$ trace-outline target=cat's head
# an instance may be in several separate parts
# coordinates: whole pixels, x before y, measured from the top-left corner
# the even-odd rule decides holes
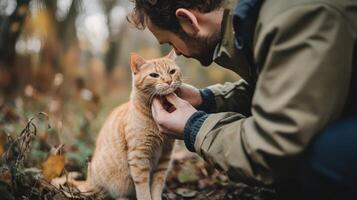
[[[133,53],[130,59],[130,63],[133,76],[133,86],[140,92],[151,96],[154,95],[166,95],[174,92],[181,84],[181,78],[182,74],[180,69],[175,63],[176,53],[172,50],[169,54],[164,57],[150,60],[146,60],[137,54]]]

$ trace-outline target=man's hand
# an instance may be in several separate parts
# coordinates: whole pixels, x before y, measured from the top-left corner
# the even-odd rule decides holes
[[[153,99],[152,110],[153,117],[157,124],[160,132],[176,139],[184,139],[183,131],[184,133],[184,128],[188,119],[189,119],[191,115],[197,111],[189,102],[184,100],[180,98],[175,94],[170,94],[165,96],[166,100],[175,108],[166,110],[162,102],[157,98]],[[173,112],[169,112],[169,110]]]
[[[192,106],[197,107],[201,105],[202,103],[202,98],[200,93],[198,89],[193,86],[183,83],[180,87],[176,92],[179,97],[184,100],[188,101]]]

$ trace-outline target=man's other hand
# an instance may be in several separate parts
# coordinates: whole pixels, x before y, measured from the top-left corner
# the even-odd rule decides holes
[[[184,128],[188,119],[189,119],[191,115],[197,111],[189,102],[180,98],[175,94],[170,94],[164,97],[167,101],[167,102],[171,104],[169,107],[165,106],[163,101],[160,101],[160,99],[156,98],[153,100],[152,109],[152,113],[153,117],[157,124],[160,132],[169,136],[176,139],[184,139]]]
[[[192,106],[196,107],[196,108],[202,104],[202,98],[200,93],[198,89],[193,86],[183,83],[180,87],[176,92],[179,97],[184,100],[188,101]]]

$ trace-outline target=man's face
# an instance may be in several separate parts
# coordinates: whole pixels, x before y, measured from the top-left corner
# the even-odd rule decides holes
[[[210,65],[213,61],[212,59],[215,48],[218,43],[219,43],[221,34],[218,32],[206,37],[202,36],[192,37],[181,31],[181,33],[175,33],[171,31],[165,30],[158,27],[153,24],[148,24],[148,28],[158,40],[161,45],[166,43],[171,45],[174,49],[177,55],[182,55],[188,58],[193,58],[198,60],[202,65],[206,66]]]

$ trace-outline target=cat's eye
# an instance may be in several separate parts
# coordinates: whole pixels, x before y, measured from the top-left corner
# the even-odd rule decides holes
[[[173,69],[168,73],[173,74],[177,71],[174,69]]]
[[[154,78],[158,78],[159,76],[159,74],[157,73],[150,73],[149,75]]]

